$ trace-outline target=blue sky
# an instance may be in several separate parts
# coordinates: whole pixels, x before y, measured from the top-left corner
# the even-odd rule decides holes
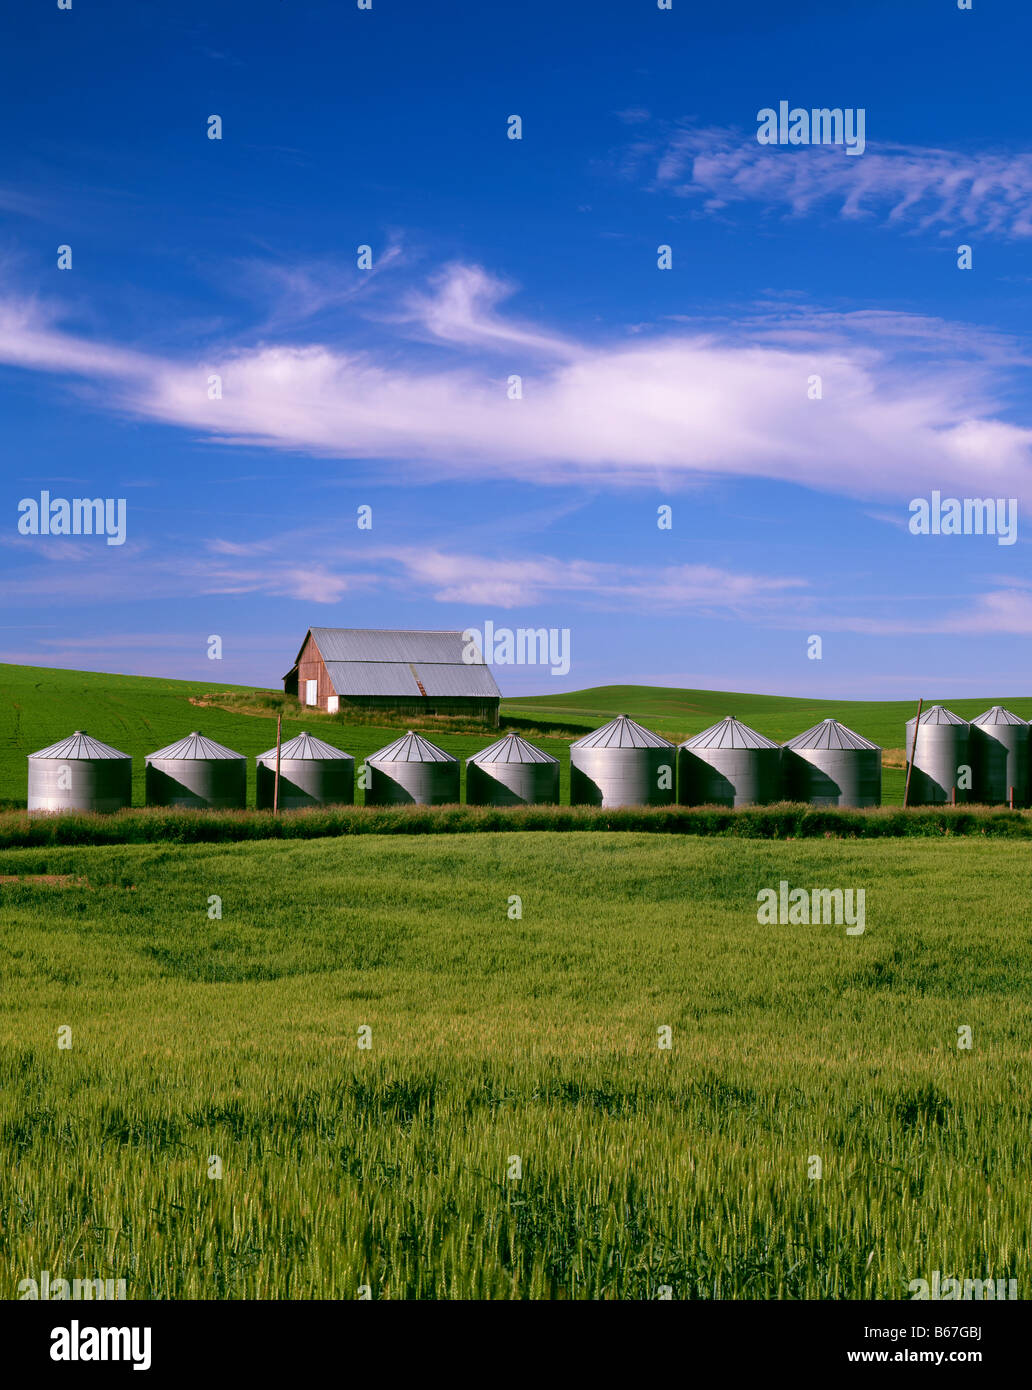
[[[1032,598],[1029,551],[1032,132],[1026,75],[1032,17],[1018,0],[958,10],[954,0],[827,4],[567,3],[421,5],[407,1],[151,5],[23,6],[0,53],[5,159],[0,176],[0,418],[3,422],[0,654],[9,661],[275,685],[309,625],[438,628],[544,626],[570,629],[571,672],[498,667],[503,693],[533,693],[623,681],[863,698],[1026,694]],[[865,109],[867,148],[760,146],[756,112],[778,105]],[[909,503],[936,490],[944,496],[1017,498],[1019,537],[910,535]],[[126,498],[127,538],[19,535],[20,500],[51,496]],[[211,633],[222,636],[223,661],[206,659]],[[507,139],[509,115],[522,116],[523,139]],[[822,660],[807,659],[809,635],[822,636]],[[959,245],[972,247],[973,269],[957,269]],[[72,269],[57,269],[58,246],[72,246]],[[209,115],[222,116],[222,140],[207,138]],[[357,268],[358,246],[372,247],[372,269]],[[672,247],[672,269],[657,269],[659,246]]]

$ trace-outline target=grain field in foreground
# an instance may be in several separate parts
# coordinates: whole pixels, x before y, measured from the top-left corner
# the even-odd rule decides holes
[[[40,1276],[125,1278],[130,1298],[354,1298],[365,1284],[375,1298],[648,1298],[667,1285],[675,1298],[895,1298],[918,1276],[1016,1277],[1023,1297],[1032,1292],[1028,1236],[1032,1186],[1032,963],[1028,849],[1019,842],[726,842],[660,835],[515,833],[194,846],[141,845],[5,851],[0,870],[0,1297],[17,1297],[19,1281]],[[851,937],[841,925],[760,925],[755,895],[779,884],[866,890],[866,931]],[[960,1027],[972,1029],[972,1048],[957,1049]]]

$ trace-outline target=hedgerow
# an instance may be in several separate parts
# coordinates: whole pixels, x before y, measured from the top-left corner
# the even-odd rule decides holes
[[[865,839],[900,837],[1032,837],[1032,813],[985,807],[947,807],[840,809],[783,803],[732,810],[718,807],[630,807],[613,809],[559,806],[485,807],[459,805],[382,807],[332,806],[277,813],[256,810],[224,811],[138,808],[107,815],[83,813],[28,815],[25,811],[0,813],[0,849],[52,845],[140,843],[213,843],[268,839],[310,839],[361,834],[402,835],[543,831],[564,832],[619,831],[782,840],[814,838]]]

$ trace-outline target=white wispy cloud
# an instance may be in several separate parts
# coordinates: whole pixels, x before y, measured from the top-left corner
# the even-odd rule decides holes
[[[418,325],[435,340],[465,346],[473,346],[507,352],[511,356],[515,349],[543,355],[575,358],[582,349],[560,336],[502,318],[496,312],[497,305],[513,294],[514,286],[488,273],[482,266],[453,263],[431,277],[431,293],[412,293],[406,300],[407,313],[399,316],[399,321]]]
[[[403,251],[399,238],[393,236],[385,247],[377,249],[371,267],[361,271],[353,264],[344,267],[338,260],[317,260],[293,263],[264,258],[250,258],[239,262],[237,284],[241,292],[270,306],[258,332],[273,334],[335,314],[368,295],[380,276],[403,259]]]
[[[728,612],[752,608],[758,602],[777,600],[785,591],[805,588],[803,579],[729,571],[719,567],[689,564],[655,567],[540,556],[509,559],[477,554],[419,550],[412,548],[386,552],[405,572],[407,580],[442,602],[487,604],[506,608],[530,606],[557,599],[570,600],[596,609],[641,611],[643,604],[653,609]]]
[[[758,144],[755,129],[681,128],[661,142],[639,143],[624,157],[624,168],[637,170],[649,162],[653,187],[695,200],[706,211],[717,212],[739,203],[756,203],[800,217],[825,208],[846,218],[879,217],[890,225],[951,234],[962,228],[1016,238],[1032,236],[1032,153],[983,152],[971,154],[953,150],[881,142],[858,157],[849,157],[842,146],[771,147]]]
[[[919,604],[911,604],[907,616],[832,617],[822,620],[825,628],[881,637],[897,637],[911,635],[953,635],[961,637],[1020,636],[1032,635],[1032,594],[1015,586],[979,594],[967,605],[943,614],[934,613],[935,601],[930,598]]]
[[[476,621],[495,612],[543,607],[568,615],[578,612],[674,614],[682,617],[719,618],[767,628],[852,633],[868,637],[951,636],[969,639],[1032,635],[1032,583],[990,575],[991,588],[957,604],[934,587],[907,595],[903,614],[897,595],[890,612],[878,612],[878,599],[859,601],[853,593],[834,594],[834,578],[815,583],[797,575],[753,572],[706,564],[648,565],[542,554],[504,555],[418,546],[359,546],[342,558],[335,533],[304,532],[305,562],[297,562],[299,532],[242,542],[212,536],[185,555],[151,550],[145,544],[127,545],[117,553],[65,538],[23,538],[18,569],[0,578],[0,603],[32,602],[40,610],[100,602],[236,595],[261,595],[329,607],[370,595],[446,605]],[[75,642],[62,638],[56,645],[70,652]],[[854,604],[869,611],[848,612]]]
[[[33,301],[0,301],[0,362],[102,385],[95,403],[142,418],[172,424],[217,441],[361,461],[362,468],[391,462],[396,480],[511,478],[542,484],[586,482],[613,487],[725,476],[772,478],[870,500],[973,486],[1020,498],[1029,493],[1032,429],[1004,418],[1011,384],[990,360],[962,360],[957,332],[949,360],[943,361],[944,324],[885,313],[859,322],[826,314],[790,323],[753,320],[696,330],[685,324],[600,341],[582,342],[502,316],[499,305],[512,288],[478,268],[451,265],[422,294],[401,297],[395,342],[343,349],[322,342],[240,345],[188,362],[85,338],[63,329],[51,310]],[[415,330],[446,348],[439,362],[425,344],[413,356],[408,339]],[[510,400],[506,384],[513,373],[523,377],[523,399]],[[822,400],[807,398],[810,374],[822,376]],[[208,399],[208,377],[222,376],[222,399]]]
[[[305,562],[296,559],[300,533],[292,533],[241,543],[214,536],[182,556],[128,546],[113,561],[106,550],[63,538],[33,538],[15,575],[0,580],[0,601],[82,603],[131,595],[142,600],[173,596],[262,594],[330,605],[360,593],[403,594],[416,599],[454,605],[483,605],[506,609],[558,602],[604,611],[640,611],[644,604],[654,610],[728,614],[777,607],[784,597],[807,587],[798,577],[756,574],[707,565],[644,566],[541,555],[514,557],[411,546],[360,546],[342,561],[336,533],[304,533]],[[69,564],[75,564],[74,585],[69,581]]]
[[[19,190],[8,187],[0,186],[0,212],[40,219],[43,215],[43,206],[38,199]]]

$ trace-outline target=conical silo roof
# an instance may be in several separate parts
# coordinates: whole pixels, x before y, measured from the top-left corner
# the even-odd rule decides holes
[[[960,725],[969,723],[941,705],[935,705],[922,713],[920,721],[921,725]],[[915,716],[907,721],[908,725],[915,722]]]
[[[971,721],[974,724],[982,726],[993,725],[1022,725],[1028,722],[1005,708],[995,705]]]
[[[203,736],[196,730],[180,740],[164,748],[146,755],[146,762],[153,759],[170,760],[180,759],[194,761],[243,759],[243,755]]]
[[[592,748],[632,748],[659,747],[671,748],[675,746],[668,740],[645,728],[629,717],[621,714],[607,724],[571,744],[571,749]]]
[[[743,723],[733,716],[729,716],[693,737],[683,742],[681,747],[690,749],[707,748],[746,749],[776,749],[780,746]]]
[[[517,734],[511,732],[471,757],[466,761],[480,764],[501,763],[554,763],[558,760],[546,752],[537,748]]]
[[[129,758],[130,755],[89,736],[83,731],[75,731],[71,736],[27,756],[34,758],[69,760],[88,760],[121,759]]]
[[[789,749],[817,749],[840,750],[852,749],[877,750],[880,746],[851,730],[833,718],[829,717],[789,741],[784,746]]]
[[[452,755],[412,731],[407,733],[370,756],[367,762],[452,762],[457,761]]]
[[[354,761],[350,755],[303,730],[302,732],[281,745],[280,756],[282,760],[305,760],[318,761],[334,759],[346,759]],[[258,760],[275,759],[277,747],[273,747],[258,756]]]

